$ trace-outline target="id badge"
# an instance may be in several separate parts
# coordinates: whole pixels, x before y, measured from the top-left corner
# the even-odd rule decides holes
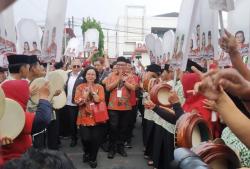
[[[117,97],[120,98],[122,97],[122,90],[117,90]]]
[[[211,120],[212,122],[216,122],[217,120],[217,116],[216,112],[213,111],[212,113]]]

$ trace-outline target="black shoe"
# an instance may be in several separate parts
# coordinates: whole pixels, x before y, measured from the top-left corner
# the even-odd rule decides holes
[[[75,147],[77,145],[77,141],[76,140],[72,140],[70,144],[70,147]]]
[[[124,145],[125,148],[132,148],[131,142],[129,141],[127,142],[125,142]]]
[[[115,155],[115,151],[112,149],[110,150],[109,150],[108,154],[108,158],[111,159],[113,159]]]
[[[96,168],[97,166],[97,161],[89,161],[89,164],[91,168]]]
[[[108,145],[109,147],[108,143],[104,142],[106,143],[104,143],[101,145],[101,149],[105,152],[108,152],[109,150]]]
[[[123,146],[119,146],[117,151],[121,156],[126,157],[127,157],[127,155],[126,151],[125,151]]]
[[[83,161],[84,163],[89,162],[90,159],[89,154],[83,154]]]

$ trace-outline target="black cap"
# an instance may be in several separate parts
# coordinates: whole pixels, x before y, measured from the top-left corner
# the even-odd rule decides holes
[[[64,63],[61,61],[60,62],[56,62],[54,65],[55,69],[59,69],[63,68]]]
[[[9,70],[8,69],[3,67],[0,67],[0,72],[4,72]]]
[[[29,64],[29,56],[25,55],[20,55],[14,54],[16,55],[8,55],[7,57],[9,65],[22,64]]]
[[[152,65],[147,66],[146,72],[147,71],[153,72],[159,74],[157,75],[161,74],[161,67],[159,65],[155,64],[150,64]]]
[[[201,66],[197,63],[189,59],[188,58],[186,70],[187,72],[191,72],[192,73],[193,72],[191,68],[192,66],[196,67],[199,71],[204,72],[207,70]]]
[[[39,61],[36,55],[30,55],[32,56],[28,56],[29,60],[29,64],[34,64],[38,62],[39,62]]]
[[[127,63],[127,59],[125,57],[121,56],[117,58],[117,62],[123,62]]]

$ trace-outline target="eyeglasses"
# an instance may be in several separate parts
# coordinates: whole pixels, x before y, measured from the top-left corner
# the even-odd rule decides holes
[[[76,68],[80,68],[80,65],[74,65],[71,67]]]

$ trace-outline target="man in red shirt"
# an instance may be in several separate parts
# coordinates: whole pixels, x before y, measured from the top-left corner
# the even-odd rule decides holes
[[[110,119],[110,144],[109,149],[108,158],[114,158],[114,156],[116,152],[116,147],[118,153],[125,157],[127,154],[124,149],[124,143],[126,138],[126,134],[128,125],[128,121],[131,114],[132,106],[130,101],[131,91],[135,91],[136,87],[136,84],[133,76],[130,75],[126,73],[127,67],[127,60],[123,57],[118,57],[117,60],[117,64],[118,72],[113,74],[107,78],[106,83],[106,87],[107,91],[110,91],[110,96],[108,106],[109,113]]]

